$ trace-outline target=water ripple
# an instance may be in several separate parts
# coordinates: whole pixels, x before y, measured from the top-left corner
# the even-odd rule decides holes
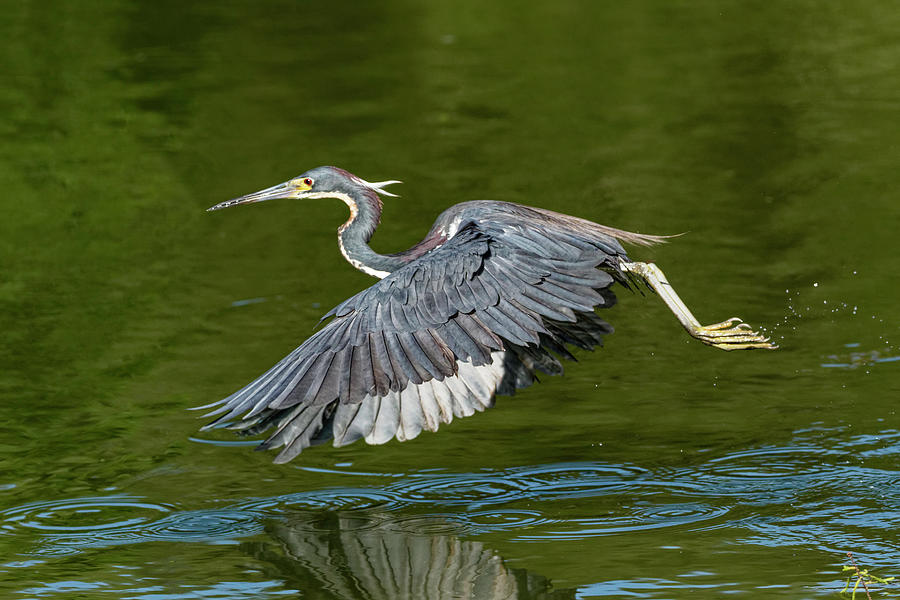
[[[417,535],[479,535],[510,530],[521,541],[573,540],[666,528],[696,530],[729,527],[745,542],[770,546],[814,543],[830,551],[850,546],[891,551],[890,535],[900,500],[900,475],[895,459],[900,453],[900,432],[892,428],[873,434],[848,435],[845,428],[799,430],[790,444],[740,449],[676,466],[655,465],[651,468],[598,462],[574,462],[465,473],[423,471],[400,478],[392,475],[385,487],[371,486],[372,476],[346,473],[348,479],[364,480],[369,485],[303,491],[187,510],[130,496],[87,497],[29,504],[0,512],[0,536],[40,537],[37,549],[25,554],[50,555],[74,553],[86,548],[164,540],[187,542],[221,543],[261,533],[271,521],[290,517],[298,530],[319,531],[330,528],[329,519],[340,517],[345,531],[385,530]]]
[[[2,528],[8,531],[18,528],[24,528],[49,533],[72,533],[102,531],[133,527],[158,519],[160,513],[169,513],[172,509],[167,506],[149,503],[137,498],[126,496],[108,496],[58,500],[33,503],[1,512]]]
[[[799,446],[763,447],[734,452],[724,456],[710,460],[703,470],[697,472],[697,480],[708,486],[713,478],[723,478],[721,485],[715,485],[711,488],[720,493],[726,488],[737,490],[759,489],[760,485],[769,489],[782,487],[780,482],[764,480],[808,478],[817,476],[831,467],[821,461],[821,455],[818,449],[812,446]]]
[[[398,495],[388,490],[381,490],[366,488],[331,488],[320,490],[310,491],[265,498],[258,498],[247,500],[237,505],[238,509],[277,514],[283,510],[297,511],[302,510],[362,511],[379,509],[383,511],[394,510],[402,503]]]
[[[596,463],[569,463],[554,465],[543,465],[514,472],[511,476],[523,489],[527,490],[529,494],[545,498],[550,497],[556,499],[588,497],[619,492],[632,486],[648,475],[648,471],[631,466],[619,465],[607,465]]]
[[[405,504],[452,505],[463,505],[474,507],[509,502],[523,497],[525,489],[519,482],[499,472],[490,474],[444,475],[408,479],[387,487],[384,492],[397,496]]]
[[[601,517],[573,519],[566,522],[566,527],[517,536],[516,540],[527,541],[574,540],[655,529],[693,525],[721,518],[728,513],[728,508],[712,506],[704,503],[688,502],[673,504],[642,504],[620,506],[618,514],[608,514]]]
[[[560,520],[547,518],[540,511],[532,510],[523,510],[507,509],[505,510],[495,510],[476,512],[469,512],[465,514],[466,521],[474,531],[483,533],[502,530],[518,530],[554,524]]]

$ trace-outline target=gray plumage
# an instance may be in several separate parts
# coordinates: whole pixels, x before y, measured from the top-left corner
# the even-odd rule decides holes
[[[423,242],[402,254],[382,255],[373,270],[387,273],[380,281],[331,309],[323,318],[327,323],[293,352],[249,385],[215,404],[209,415],[218,417],[206,427],[228,426],[252,434],[275,428],[259,448],[282,448],[275,462],[288,462],[309,446],[331,439],[339,447],[362,438],[373,444],[412,439],[421,432],[492,406],[496,394],[509,394],[532,383],[536,371],[558,375],[563,369],[556,355],[571,360],[567,345],[590,350],[614,329],[594,312],[612,306],[617,299],[610,288],[616,282],[627,284],[628,276],[620,270],[620,260],[627,258],[619,240],[643,244],[655,243],[659,238],[624,232],[550,211],[503,202],[479,201],[457,204],[441,214]],[[348,185],[352,217],[341,229],[342,249],[365,245],[375,228],[380,213],[379,189],[360,180],[356,190]],[[369,264],[345,251],[349,260],[362,269]]]

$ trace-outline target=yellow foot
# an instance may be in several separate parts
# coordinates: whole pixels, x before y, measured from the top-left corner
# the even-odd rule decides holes
[[[711,325],[691,328],[690,334],[705,344],[727,351],[749,349],[768,349],[773,350],[779,347],[771,343],[768,338],[756,333],[752,328],[736,316],[725,321]]]

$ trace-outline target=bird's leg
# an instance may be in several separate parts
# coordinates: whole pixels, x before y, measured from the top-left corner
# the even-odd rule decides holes
[[[660,296],[688,333],[705,344],[728,351],[746,349],[777,349],[776,345],[770,343],[769,339],[753,331],[751,327],[736,317],[712,325],[702,326],[676,293],[660,268],[653,263],[633,262],[620,261],[620,266],[623,271],[637,275]]]

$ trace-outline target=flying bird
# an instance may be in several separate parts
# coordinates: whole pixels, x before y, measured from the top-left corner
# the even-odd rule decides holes
[[[778,348],[737,318],[702,327],[655,264],[631,261],[621,243],[646,246],[664,241],[664,237],[628,232],[549,210],[500,201],[460,202],[441,213],[424,239],[407,250],[394,254],[377,254],[368,244],[382,216],[382,196],[395,196],[384,188],[399,181],[368,182],[338,167],[322,166],[275,186],[212,206],[208,211],[269,200],[335,198],[347,204],[351,216],[338,230],[339,251],[354,267],[381,280],[330,310],[322,320],[331,320],[287,356],[250,384],[220,401],[201,407],[217,418],[203,429],[226,426],[251,436],[275,429],[258,449],[282,448],[274,462],[288,462],[308,447],[331,440],[336,448],[363,438],[369,445],[416,438],[423,430],[436,431],[440,425],[493,406],[496,395],[508,395],[535,382],[535,372],[557,375],[563,371],[559,358],[574,359],[568,347],[592,349],[614,330],[596,311],[615,305],[614,284],[630,287],[643,282],[658,294],[690,335],[708,345],[725,350]]]

